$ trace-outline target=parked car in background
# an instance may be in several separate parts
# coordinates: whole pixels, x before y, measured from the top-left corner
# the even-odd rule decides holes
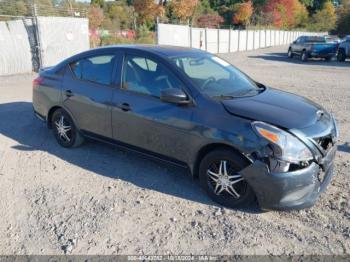
[[[194,177],[199,177],[200,185],[214,201],[229,207],[245,205],[256,198],[263,209],[285,209],[311,207],[332,179],[338,131],[334,117],[319,105],[303,97],[268,87],[255,81],[221,58],[200,50],[176,47],[154,46],[112,46],[87,51],[72,57],[47,70],[43,70],[33,82],[33,105],[35,114],[51,128],[58,143],[62,146],[68,148],[80,145],[86,137],[113,144],[187,168]]]
[[[326,42],[333,42],[340,43],[342,41],[338,36],[332,35],[327,35],[326,37],[325,35]]]
[[[343,39],[339,45],[337,56],[338,61],[344,62],[347,59],[345,58],[350,58],[350,35],[343,38]]]
[[[288,57],[293,58],[294,55],[299,55],[302,61],[306,61],[310,58],[323,58],[328,61],[333,57],[336,56],[339,43],[334,39],[327,36],[301,36],[291,44],[288,50]]]

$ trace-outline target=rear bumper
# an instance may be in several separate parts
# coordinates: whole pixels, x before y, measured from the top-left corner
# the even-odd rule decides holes
[[[336,146],[334,146],[322,160],[322,164],[313,163],[307,167],[296,171],[281,173],[270,173],[266,164],[258,160],[246,168],[241,173],[255,192],[260,206],[262,209],[271,210],[280,210],[299,209],[311,207],[316,201],[322,192],[325,191],[332,178],[334,166],[333,163],[336,151]]]
[[[34,115],[40,120],[44,122],[46,122],[46,118],[34,110],[34,107],[33,109]]]
[[[333,54],[333,52],[331,53],[324,53],[314,52],[310,52],[309,55],[309,57],[316,58],[328,58],[335,57],[336,55],[335,51]]]

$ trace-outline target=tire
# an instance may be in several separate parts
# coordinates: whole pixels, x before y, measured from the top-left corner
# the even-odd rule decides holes
[[[232,208],[247,206],[255,200],[255,194],[247,182],[238,172],[245,168],[247,165],[247,160],[243,158],[243,156],[230,150],[222,149],[220,150],[215,150],[207,154],[202,160],[199,167],[199,178],[201,186],[212,200],[224,206]],[[220,173],[220,165],[223,172],[225,170],[224,166],[226,161],[226,174],[232,177],[230,179],[220,176],[221,180],[215,179],[222,182],[218,185],[214,180]],[[226,187],[229,183],[233,191]],[[233,184],[230,182],[236,182]]]
[[[340,62],[344,62],[346,59],[346,55],[344,50],[342,49],[341,48],[338,52],[337,56],[337,60]]]
[[[77,147],[83,143],[84,139],[76,127],[72,119],[67,112],[62,109],[58,109],[53,113],[52,120],[52,126],[54,135],[57,141],[62,147],[69,148]]]
[[[328,62],[331,61],[332,57],[326,57],[325,60],[326,61]]]
[[[307,52],[305,51],[303,51],[301,55],[301,61],[306,62],[308,59],[309,58]]]
[[[288,51],[288,56],[289,58],[293,58],[294,56],[294,55],[290,47]]]

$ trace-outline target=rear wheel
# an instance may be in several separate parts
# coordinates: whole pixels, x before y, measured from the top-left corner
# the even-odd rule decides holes
[[[305,62],[308,60],[308,55],[306,51],[303,51],[301,55],[301,59],[304,63]]]
[[[294,55],[290,47],[288,51],[288,56],[289,58],[293,58]]]
[[[247,205],[255,199],[255,195],[247,182],[239,172],[246,167],[246,161],[241,155],[229,150],[215,150],[206,155],[201,162],[199,169],[199,175],[201,187],[204,189],[212,200],[220,204],[232,208]]]
[[[344,62],[346,58],[346,55],[344,50],[342,49],[341,48],[338,52],[337,56],[337,60],[340,62]]]
[[[53,113],[52,120],[52,124],[54,135],[58,143],[62,146],[67,148],[76,147],[82,144],[82,143],[84,139],[83,138],[77,129],[71,117],[62,109],[58,109]]]

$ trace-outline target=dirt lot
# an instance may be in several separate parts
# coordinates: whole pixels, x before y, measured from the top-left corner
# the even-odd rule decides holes
[[[333,254],[350,254],[350,176],[350,135],[349,131],[350,91],[350,63],[324,62],[309,62],[303,65],[296,59],[290,60],[285,57],[286,47],[282,47],[223,56],[257,80],[271,86],[303,95],[320,103],[334,113],[339,122],[341,134],[335,176],[327,191],[313,208],[301,211],[257,213],[255,208],[240,210],[222,209],[211,201],[185,172],[100,143],[90,142],[75,150],[66,150],[57,145],[52,135],[41,122],[35,119],[32,113],[31,96],[31,81],[35,75],[0,77],[0,218],[0,254],[115,254]]]

